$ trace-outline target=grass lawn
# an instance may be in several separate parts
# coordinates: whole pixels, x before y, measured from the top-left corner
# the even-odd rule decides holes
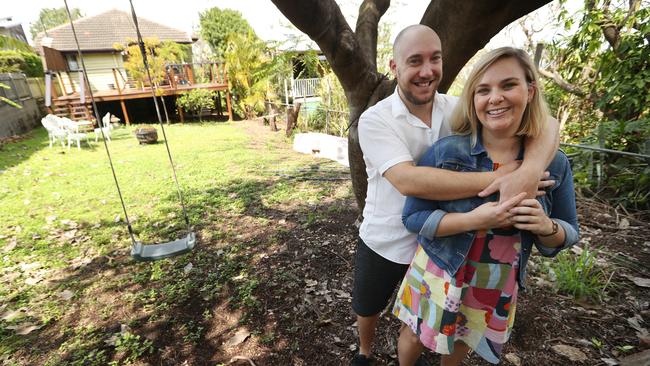
[[[276,233],[283,230],[273,222],[297,211],[308,221],[317,219],[310,206],[330,200],[350,200],[351,194],[350,181],[283,179],[287,175],[301,176],[307,170],[324,174],[344,174],[348,170],[333,163],[294,153],[282,132],[257,136],[246,131],[246,122],[173,125],[165,127],[191,223],[199,235],[199,245],[191,255],[149,263],[137,263],[129,259],[130,240],[102,141],[71,148],[49,147],[46,133],[42,128],[32,132],[24,140],[2,146],[0,152],[0,300],[0,360],[7,364],[95,365],[132,363],[160,352],[150,340],[132,330],[162,319],[174,325],[184,343],[192,344],[203,337],[207,327],[200,321],[212,316],[210,308],[197,305],[198,319],[174,320],[173,311],[200,296],[208,301],[226,296],[230,307],[257,306],[252,292],[258,284],[249,250],[260,242],[248,236],[270,225]],[[136,237],[146,243],[164,242],[182,236],[185,227],[164,144],[138,145],[132,127],[114,130],[109,148]],[[261,235],[267,246],[276,244],[270,235]]]

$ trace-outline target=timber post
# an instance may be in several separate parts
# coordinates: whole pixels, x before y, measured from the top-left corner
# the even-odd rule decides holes
[[[181,124],[182,123],[184,123],[184,115],[183,111],[181,107],[177,107],[177,108],[179,115]]]
[[[124,100],[125,99],[120,99],[120,102],[122,110],[124,115],[125,121],[127,125],[130,125],[130,121],[129,116],[127,112],[126,106]]]
[[[231,100],[230,91],[228,90],[226,90],[226,99],[227,109],[229,120],[229,121],[233,121],[233,116],[232,111]]]
[[[57,71],[57,80],[61,89],[63,96],[68,96],[66,88],[64,86],[61,75],[59,71]]]

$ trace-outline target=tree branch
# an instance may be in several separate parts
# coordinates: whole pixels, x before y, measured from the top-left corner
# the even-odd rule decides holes
[[[550,2],[550,0],[541,0],[521,1],[517,0],[491,1],[432,0],[425,12],[420,23],[432,27],[441,37],[444,62],[443,67],[443,78],[439,90],[443,92],[447,90],[460,70],[473,55],[487,44],[491,38],[507,25],[524,15]]]
[[[356,37],[361,49],[372,64],[374,70],[376,70],[377,47],[378,27],[379,21],[390,5],[390,0],[364,0],[359,9],[359,15],[357,21],[355,33]]]
[[[561,88],[566,91],[570,93],[582,97],[586,97],[588,92],[583,91],[578,87],[564,80],[557,72],[553,71],[549,71],[544,69],[538,68],[538,71],[540,75],[553,81]]]

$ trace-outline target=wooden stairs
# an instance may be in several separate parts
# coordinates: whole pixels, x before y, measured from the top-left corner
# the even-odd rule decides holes
[[[78,99],[59,99],[53,100],[53,103],[51,107],[52,113],[58,116],[69,118],[74,121],[84,120],[87,121],[94,121],[92,110],[92,106],[90,102],[83,103]]]

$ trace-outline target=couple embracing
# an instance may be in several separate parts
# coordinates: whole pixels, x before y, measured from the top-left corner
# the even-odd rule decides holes
[[[572,175],[567,157],[558,150],[558,123],[549,115],[534,65],[524,51],[508,47],[492,50],[476,63],[459,98],[437,93],[443,64],[441,41],[434,31],[423,25],[413,25],[402,30],[395,39],[390,67],[397,81],[395,93],[364,112],[359,121],[359,137],[368,176],[368,189],[356,254],[352,305],[357,317],[360,345],[351,365],[371,365],[371,350],[380,312],[386,308],[395,288],[400,287],[392,311],[402,323],[398,343],[399,365],[423,365],[422,351],[427,348],[441,355],[441,365],[459,365],[471,350],[490,363],[498,363],[502,349],[512,330],[519,289],[523,289],[527,262],[534,246],[543,256],[552,256],[578,241],[578,231]]]

